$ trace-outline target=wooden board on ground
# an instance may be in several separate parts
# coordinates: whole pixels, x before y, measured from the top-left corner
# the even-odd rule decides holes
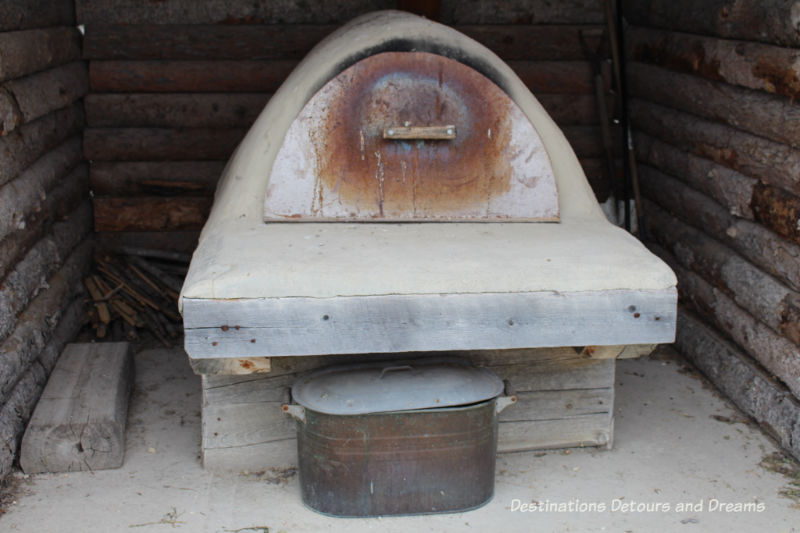
[[[125,429],[129,396],[132,384],[132,359],[129,343],[86,343],[68,345],[57,362],[22,441],[20,464],[26,473],[61,472],[117,468],[123,464],[125,445]]]

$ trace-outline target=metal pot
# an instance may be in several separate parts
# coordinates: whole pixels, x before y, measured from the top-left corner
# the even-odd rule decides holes
[[[302,379],[293,386],[292,393],[297,405],[283,405],[282,409],[297,419],[299,471],[303,502],[315,510],[329,515],[355,517],[453,512],[476,508],[488,502],[493,496],[498,412],[517,401],[515,396],[501,397],[503,382],[492,373],[460,361],[439,360],[398,365],[374,364],[326,369]]]

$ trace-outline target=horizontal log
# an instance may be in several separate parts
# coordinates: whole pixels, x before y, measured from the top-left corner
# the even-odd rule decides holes
[[[85,99],[86,120],[89,127],[143,127],[212,128],[250,127],[269,100],[269,94],[232,93],[182,94],[90,94]]]
[[[184,59],[188,60],[231,59],[261,60],[268,59],[302,59],[317,42],[337,28],[329,25],[151,25],[88,26],[84,41],[84,58],[89,59]],[[585,56],[579,38],[581,31],[599,29],[595,26],[561,25],[544,26],[525,25],[463,25],[455,28],[478,41],[506,60],[583,60]]]
[[[219,60],[213,61],[191,60],[178,61],[96,60],[91,62],[89,68],[90,83],[94,92],[221,92],[274,92],[297,65],[297,60]],[[529,61],[520,60],[507,62],[533,93],[588,94],[592,92],[592,75],[589,63],[584,61]]]
[[[95,231],[100,232],[200,230],[204,224],[211,206],[212,199],[204,197],[176,197],[172,198],[152,197],[118,198],[94,197]]]
[[[757,43],[728,40],[643,28],[631,28],[627,34],[629,59],[657,65],[675,70],[699,75],[706,78],[744,87],[795,98],[800,97],[800,50]]]
[[[716,123],[700,119],[695,116],[636,99],[630,102],[630,114],[635,128],[643,131],[651,136],[737,171],[783,189],[796,195],[800,195],[800,182],[797,178],[797,170],[800,166],[800,152],[784,144],[778,143]]]
[[[40,292],[18,319],[17,326],[9,337],[0,344],[0,404],[4,402],[26,369],[36,360],[51,338],[56,325],[69,307],[64,304],[82,291],[82,280],[91,263],[91,242],[86,240],[74,250],[61,269],[48,280],[48,287]]]
[[[605,154],[602,142],[601,132],[599,126],[568,126],[560,128],[569,142],[573,150],[579,158],[594,158],[603,157]],[[620,129],[616,127],[612,130],[612,138],[614,142],[615,154],[620,155],[622,144],[622,137]]]
[[[800,344],[800,293],[792,290],[762,271],[729,248],[707,236],[702,232],[672,217],[654,203],[645,200],[650,221],[650,234],[659,245],[672,254],[681,265],[699,275],[708,283],[723,292],[748,313],[771,328],[776,333],[787,337],[796,344]]]
[[[691,187],[709,196],[735,216],[753,220],[754,216],[751,206],[754,188],[758,180],[718,164],[710,160],[694,155],[641,132],[635,132],[635,143],[637,158],[642,162],[675,177]]]
[[[85,63],[81,61],[77,61],[15,80],[10,81],[5,84],[5,88],[12,94],[20,110],[23,122],[30,122],[53,111],[67,106],[85,95],[88,90],[88,75]]]
[[[800,405],[788,390],[773,379],[740,350],[702,322],[696,315],[681,308],[679,315],[678,334],[676,348],[745,413],[754,418],[797,458],[800,458]]]
[[[197,246],[200,231],[168,231],[140,232],[130,231],[128,232],[99,232],[94,235],[99,248],[113,250],[117,247],[132,246],[146,248],[181,252],[191,254]]]
[[[0,33],[0,81],[14,79],[55,66],[80,59],[81,55],[81,35],[75,27],[56,27],[45,29]],[[5,20],[0,15],[0,25]]]
[[[603,24],[604,18],[602,3],[595,0],[574,0],[554,2],[510,2],[503,0],[441,0],[441,21],[447,25],[464,24]]]
[[[704,79],[690,74],[679,73],[655,66],[634,62],[628,66],[630,93],[634,96],[712,120],[724,123],[744,131],[795,147],[800,146],[800,106],[785,98],[754,91]]]
[[[76,103],[68,107],[56,111],[18,128],[5,137],[0,137],[0,151],[4,156],[3,164],[0,165],[0,187],[16,177],[25,169],[53,148],[79,131],[82,127],[84,121],[82,104]]]
[[[85,59],[244,59],[252,60],[277,59],[302,59],[312,47],[337,27],[328,25],[110,25],[87,26],[84,42],[83,54]]]
[[[60,145],[46,154],[29,167],[14,180],[0,187],[0,239],[13,230],[25,228],[26,223],[26,217],[41,210],[42,204],[45,200],[48,191],[73,168],[81,161],[81,142],[79,137],[75,136]]]
[[[188,129],[146,128],[86,128],[84,132],[84,154],[87,159],[93,161],[131,161],[164,160],[168,161],[187,160],[227,160],[243,137],[247,130],[243,128],[205,129],[198,128]]]
[[[650,0],[646,2],[627,0],[623,3],[626,20],[634,25],[654,27],[733,39],[760,41],[786,46],[800,46],[800,37],[798,30],[800,15],[796,7],[796,3],[790,0],[707,0],[700,2],[689,0]]]
[[[82,165],[75,169],[54,188],[48,194],[39,211],[27,216],[24,228],[13,231],[0,241],[0,280],[4,277],[13,266],[30,250],[32,246],[48,232],[55,221],[70,219],[73,215],[71,214],[87,196],[88,183],[87,168]]]
[[[90,94],[85,99],[86,120],[89,127],[129,127],[215,128],[250,127],[269,100],[270,95],[246,93],[221,93],[182,94]],[[538,99],[545,109],[559,125],[589,125],[598,123],[594,95],[552,94],[541,94]]]
[[[541,60],[537,61],[516,60],[507,62],[531,92],[538,96],[544,93],[553,94],[593,94],[593,81],[591,67],[589,62],[576,60],[566,61],[555,61]]]
[[[757,223],[740,219],[731,215],[727,210],[704,195],[678,181],[655,170],[642,167],[643,181],[643,195],[649,198],[681,220],[696,228],[700,228],[707,234],[733,249],[766,272],[774,276],[796,291],[800,291],[800,246],[781,237]],[[648,179],[647,172],[656,173],[653,179]]]
[[[144,162],[104,162],[98,161],[91,164],[90,171],[90,183],[95,195],[102,196],[148,195],[174,195],[187,193],[209,195],[214,191],[225,165],[223,161],[166,161]]]
[[[0,31],[7,31],[41,27],[60,26],[75,26],[74,4],[69,0],[27,0],[23,1],[5,0],[0,3]]]
[[[350,0],[346,2],[334,2],[287,0],[264,2],[254,2],[250,0],[206,0],[202,2],[182,0],[160,0],[156,2],[139,2],[127,0],[75,0],[78,24],[89,25],[130,24],[269,24],[283,23],[300,24],[341,24],[361,14],[377,10],[396,8],[396,0]]]
[[[746,353],[761,365],[796,395],[800,395],[800,349],[794,344],[779,335],[734,303],[731,298],[716,290],[698,275],[678,265],[668,252],[655,246],[651,249],[673,267],[683,287],[681,291],[682,306],[700,315],[712,326],[732,340]]]
[[[271,93],[275,91],[297,65],[299,61],[278,59],[262,61],[245,60],[187,61],[149,61],[95,60],[90,62],[89,69],[90,84],[94,92],[261,92]]]

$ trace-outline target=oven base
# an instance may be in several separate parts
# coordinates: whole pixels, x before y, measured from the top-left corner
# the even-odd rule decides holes
[[[554,348],[447,353],[471,360],[474,364],[488,367],[506,382],[507,392],[519,396],[518,405],[500,414],[498,453],[532,450],[577,447],[611,447],[613,443],[615,358],[641,355],[650,351],[653,346],[629,346],[625,347]],[[289,390],[297,378],[315,369],[337,364],[382,359],[422,357],[426,354],[374,354],[270,358],[269,372],[231,375],[203,374],[202,446],[203,464],[207,470],[219,472],[255,472],[287,468],[298,464],[295,421],[281,411],[280,406],[289,400]]]

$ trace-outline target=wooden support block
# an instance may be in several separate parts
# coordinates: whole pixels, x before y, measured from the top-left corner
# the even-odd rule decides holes
[[[486,367],[504,380],[508,391],[518,395],[518,403],[503,412],[500,419],[498,448],[500,452],[579,446],[610,446],[613,439],[613,420],[615,359],[596,360],[583,358],[572,347],[558,348],[453,352],[446,355],[467,359],[477,365]],[[271,372],[263,374],[237,375],[203,375],[203,400],[202,450],[205,469],[213,471],[258,471],[273,468],[285,468],[296,463],[296,429],[294,420],[283,413],[280,406],[290,400],[290,390],[293,383],[303,375],[323,367],[383,358],[387,360],[426,358],[431,355],[420,352],[411,354],[366,354],[333,356],[279,357],[271,359]]]
[[[25,473],[62,472],[118,468],[123,464],[125,445],[125,427],[133,373],[131,350],[128,343],[86,343],[67,345],[53,371],[22,440],[20,463]]]

